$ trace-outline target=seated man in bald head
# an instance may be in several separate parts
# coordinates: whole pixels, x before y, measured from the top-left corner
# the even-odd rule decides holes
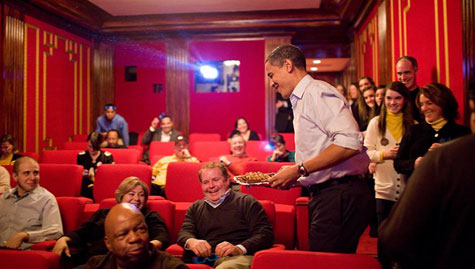
[[[132,204],[126,203],[122,203],[113,207],[109,212],[105,221],[105,233],[104,242],[109,250],[108,254],[91,257],[86,265],[86,268],[178,268],[176,269],[188,268],[183,262],[165,252],[159,251],[149,242],[148,229],[145,219],[141,212]]]
[[[33,159],[29,157],[21,157],[16,160],[13,167],[13,178],[18,183],[16,187],[4,191],[0,198],[0,248],[3,247],[13,249],[28,249],[35,243],[59,238],[63,233],[62,223],[58,204],[54,196],[49,191],[39,186],[39,164]]]

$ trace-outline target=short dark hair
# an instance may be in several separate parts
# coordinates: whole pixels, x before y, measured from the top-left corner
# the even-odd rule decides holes
[[[110,129],[108,132],[107,130],[106,139],[109,135],[109,133],[113,132],[117,133],[119,139],[120,137],[121,139],[121,135],[118,130],[114,129]]]
[[[223,164],[215,162],[209,162],[202,166],[203,167],[199,170],[198,174],[200,182],[202,181],[202,174],[204,170],[218,168],[221,172],[222,175],[227,179],[229,178],[229,174],[227,169]]]
[[[369,76],[363,76],[359,78],[357,88],[359,88],[359,82],[364,79],[367,79],[373,87],[374,85],[375,87],[375,83],[373,79]]]
[[[240,119],[244,120],[248,127],[248,129],[250,129],[249,126],[249,124],[246,118],[242,117],[240,117],[236,119],[234,126],[235,130],[237,128],[239,120],[242,120]]]
[[[418,69],[418,64],[416,58],[415,58],[411,56],[403,56],[399,58],[398,58],[396,62],[396,65],[399,61],[404,60],[406,60],[410,62],[411,62],[412,65],[414,69]]]
[[[19,170],[19,166],[24,162],[27,160],[29,160],[33,161],[38,164],[38,163],[34,158],[27,156],[23,156],[15,160],[15,162],[13,164],[13,173],[17,175],[18,175]]]
[[[301,49],[293,45],[289,44],[285,44],[279,46],[272,51],[266,58],[265,63],[269,62],[272,65],[281,67],[286,59],[290,59],[295,67],[299,69],[306,70],[306,59],[304,54]]]
[[[425,86],[421,88],[419,93],[416,99],[416,104],[419,110],[421,106],[420,103],[420,95],[424,94],[423,95],[437,105],[442,108],[442,113],[444,118],[449,121],[454,120],[458,118],[458,104],[451,90],[444,85],[440,83],[432,83]]]
[[[87,140],[88,141],[90,141],[92,146],[94,150],[100,150],[100,146],[102,142],[102,135],[100,133],[94,132],[92,132],[88,135]]]
[[[4,143],[7,142],[12,145],[15,150],[16,142],[13,136],[9,134],[6,134],[2,136],[0,140],[0,143]]]
[[[270,145],[274,147],[276,143],[280,143],[285,145],[285,141],[283,136],[277,133],[275,134],[273,134],[271,138],[269,144],[270,142]]]

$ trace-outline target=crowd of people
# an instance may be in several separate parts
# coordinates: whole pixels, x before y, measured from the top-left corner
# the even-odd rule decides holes
[[[471,258],[472,248],[475,201],[470,191],[475,177],[473,145],[475,135],[470,135],[470,129],[455,122],[458,117],[458,104],[450,89],[439,83],[417,86],[418,63],[414,57],[404,56],[396,61],[397,80],[376,86],[371,76],[364,76],[348,87],[331,85],[313,78],[307,73],[305,58],[301,50],[293,45],[282,45],[269,54],[265,63],[265,69],[273,87],[283,99],[290,101],[295,133],[295,151],[288,151],[283,135],[272,134],[269,143],[272,150],[266,161],[294,163],[283,167],[269,179],[270,187],[280,189],[303,187],[309,195],[309,246],[311,251],[354,253],[360,236],[374,216],[379,227],[379,258],[384,268],[445,267],[453,262],[462,265]],[[147,207],[149,195],[165,196],[167,166],[173,162],[200,162],[188,151],[189,141],[174,126],[173,118],[167,114],[153,119],[141,142],[146,148],[153,141],[174,142],[174,153],[151,164],[148,148],[143,154],[142,161],[153,166],[151,189],[136,177],[125,178],[114,193],[118,204],[111,209],[100,209],[76,231],[64,234],[57,202],[53,195],[39,185],[39,164],[32,158],[19,155],[12,136],[4,135],[1,139],[0,165],[13,165],[13,177],[18,186],[10,189],[8,171],[0,166],[0,247],[26,250],[34,243],[52,239],[57,239],[53,251],[74,266],[85,265],[89,268],[121,267],[159,265],[169,268],[187,268],[183,262],[163,252],[170,244],[169,234],[161,216]],[[188,263],[206,263],[217,268],[250,268],[253,253],[272,246],[273,230],[263,208],[252,196],[242,193],[232,177],[243,174],[243,164],[258,160],[246,152],[247,141],[260,140],[259,134],[251,130],[246,119],[239,117],[228,137],[229,152],[204,165],[198,175],[204,199],[194,202],[188,209],[176,242],[185,249],[184,261]],[[130,144],[126,119],[116,113],[116,106],[108,103],[103,114],[97,120],[97,129],[87,136],[87,150],[78,153],[77,164],[84,166],[81,195],[92,198],[96,169],[103,164],[114,164],[114,158],[107,148],[125,148]],[[471,127],[475,134],[475,90],[472,82],[470,91]],[[70,247],[81,249],[77,254],[72,254]]]

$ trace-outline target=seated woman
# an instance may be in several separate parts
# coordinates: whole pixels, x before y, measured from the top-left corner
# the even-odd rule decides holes
[[[95,172],[98,167],[103,164],[113,164],[114,162],[112,154],[110,152],[101,150],[100,147],[102,141],[102,137],[100,133],[93,132],[88,135],[87,140],[87,144],[88,150],[80,152],[77,156],[77,164],[84,167],[82,183],[81,190],[81,196],[87,197],[93,199],[93,185],[95,176]]]
[[[398,151],[400,142],[405,131],[411,128],[415,122],[413,118],[412,103],[408,90],[404,84],[398,81],[389,83],[385,88],[382,94],[384,96],[380,115],[372,119],[369,123],[364,141],[364,146],[368,149],[367,153],[371,161],[370,168],[370,173],[374,173],[374,187],[375,191],[377,219],[378,225],[387,217],[393,205],[399,200],[400,196],[404,190],[406,182],[394,169],[393,161]]]
[[[226,166],[232,177],[243,174],[243,164],[248,161],[257,161],[257,159],[253,157],[249,157],[246,152],[246,142],[244,138],[239,134],[235,134],[230,140],[230,144],[231,154],[225,155],[219,157],[219,161]]]
[[[12,135],[7,134],[2,136],[0,140],[1,145],[0,160],[0,165],[12,165],[16,159],[20,158],[22,156],[16,153],[19,151],[16,148],[15,144],[15,140]]]
[[[73,262],[75,266],[86,263],[89,258],[95,255],[102,255],[107,254],[108,250],[104,242],[104,225],[105,219],[110,209],[99,209],[87,222],[83,223],[79,229],[64,235],[58,239],[52,251],[61,256],[63,252],[67,256],[73,258]],[[157,212],[149,210],[146,205],[149,194],[149,189],[147,185],[137,177],[129,177],[123,180],[115,192],[115,196],[117,203],[129,203],[135,205],[143,214],[148,227],[150,242],[158,249],[164,249],[168,247],[169,243],[169,238],[167,229],[163,219]],[[69,246],[82,248],[82,252],[72,255]]]
[[[456,100],[451,91],[445,85],[438,83],[433,84],[429,84],[421,88],[416,100],[417,106],[425,120],[419,124],[415,125],[406,132],[401,142],[400,147],[394,162],[395,169],[398,173],[403,174],[409,178],[413,171],[418,165],[427,151],[431,151],[444,143],[459,137],[470,133],[469,128],[455,123],[455,120],[458,116],[458,105]]]
[[[249,127],[248,123],[246,119],[242,117],[241,117],[236,120],[235,124],[235,128],[231,133],[229,136],[228,141],[229,142],[234,135],[239,134],[243,137],[245,141],[253,140],[260,141],[259,137],[257,133],[249,129]]]
[[[274,134],[271,138],[270,140],[270,144],[274,149],[273,153],[272,155],[268,157],[267,161],[272,162],[295,162],[295,151],[290,151],[286,149],[286,146],[285,141],[282,135],[278,134]]]

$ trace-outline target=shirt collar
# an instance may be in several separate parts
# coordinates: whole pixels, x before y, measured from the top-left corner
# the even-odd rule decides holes
[[[216,208],[222,204],[226,198],[230,195],[231,191],[231,189],[229,189],[222,195],[221,196],[218,201],[214,203],[205,197],[204,200],[205,202],[214,208]]]
[[[293,91],[290,97],[291,103],[292,103],[292,107],[295,107],[295,103],[297,100],[298,99],[302,99],[303,95],[308,84],[312,81],[312,77],[308,74],[302,78],[296,86]]]
[[[33,200],[37,200],[39,195],[40,190],[40,186],[38,185],[34,190],[26,193],[22,196],[20,197],[18,194],[18,187],[15,187],[10,189],[6,191],[5,199],[14,198],[22,199],[30,195]]]

